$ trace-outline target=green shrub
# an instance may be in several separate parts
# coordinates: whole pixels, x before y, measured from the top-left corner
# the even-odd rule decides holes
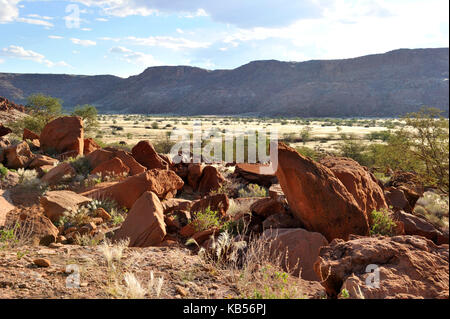
[[[4,165],[0,163],[0,179],[2,179],[7,175],[8,171],[8,169],[7,168],[3,166]]]
[[[256,184],[248,184],[247,187],[240,189],[238,193],[239,193],[239,197],[267,197],[267,190],[263,187]]]
[[[385,236],[391,236],[395,234],[396,223],[395,223],[390,214],[389,211],[385,210],[378,211],[374,210],[371,214],[372,222],[372,226],[370,230],[370,235],[375,235],[377,234]]]
[[[209,206],[208,208],[203,211],[197,212],[194,214],[194,218],[192,222],[192,224],[196,232],[204,231],[213,227],[219,227],[220,225],[220,219],[217,211],[212,211]]]
[[[75,170],[77,174],[82,175],[86,177],[90,174],[91,169],[89,162],[86,157],[82,156],[80,156],[76,158],[70,158],[67,160],[72,166]]]

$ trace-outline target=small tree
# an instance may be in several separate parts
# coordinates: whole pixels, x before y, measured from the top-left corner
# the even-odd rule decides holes
[[[77,105],[72,113],[73,116],[79,116],[83,119],[84,123],[85,131],[90,132],[98,128],[99,124],[98,119],[97,121],[98,112],[95,106],[87,104],[83,105]]]
[[[308,126],[307,126],[303,128],[300,133],[300,136],[302,140],[303,144],[305,144],[310,138],[312,128]]]

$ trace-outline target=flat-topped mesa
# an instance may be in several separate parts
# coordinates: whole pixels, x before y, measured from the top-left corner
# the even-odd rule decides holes
[[[282,189],[286,197],[293,215],[301,221],[307,230],[321,233],[330,241],[336,238],[347,240],[350,234],[369,235],[369,225],[367,216],[353,196],[330,169],[308,158],[301,155],[294,149],[280,142],[278,149],[278,168],[276,174]]]

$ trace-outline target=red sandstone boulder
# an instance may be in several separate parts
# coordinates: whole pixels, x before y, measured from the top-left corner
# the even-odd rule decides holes
[[[3,150],[4,162],[6,167],[13,169],[26,168],[30,162],[34,159],[35,155],[31,151],[28,144],[25,141],[15,145],[10,146]]]
[[[250,208],[251,212],[262,217],[268,217],[275,214],[284,214],[287,212],[286,211],[283,204],[278,201],[268,197],[259,200],[252,204]]]
[[[100,185],[92,190],[82,193],[85,196],[98,199],[105,198],[112,198],[120,205],[131,209],[136,200],[146,191],[152,191],[161,199],[166,199],[174,197],[177,191],[182,188],[184,184],[182,180],[172,171],[153,169],[137,175],[129,177],[122,181],[117,183],[109,183],[105,188]]]
[[[385,199],[382,188],[378,184],[377,180],[373,174],[369,172],[367,168],[362,166],[357,162],[352,159],[343,157],[335,157],[327,156],[320,161],[321,164],[329,168],[353,196],[362,210],[369,216],[373,210],[387,209],[387,205]]]
[[[192,201],[184,199],[178,198],[170,198],[172,199],[168,199],[161,202],[162,206],[163,206],[164,214],[167,214],[176,211],[190,211],[192,205]]]
[[[71,191],[50,191],[40,198],[41,205],[44,209],[44,215],[48,217],[51,221],[55,222],[59,220],[59,218],[63,216],[64,212],[74,210],[79,206],[90,202],[91,199],[81,195],[75,193]]]
[[[147,141],[141,141],[136,145],[132,149],[132,155],[140,164],[144,166],[148,169],[168,169],[168,163],[161,158],[155,150],[153,146],[150,142],[146,140]]]
[[[264,186],[268,187],[272,184],[277,182],[277,177],[273,174],[266,174],[260,173],[261,167],[268,167],[268,165],[259,164],[243,163],[238,163],[235,167],[235,171],[234,171],[236,175],[243,178],[252,183],[255,183]]]
[[[110,175],[114,175],[118,176],[120,175],[124,176],[128,175],[129,171],[130,171],[129,167],[124,164],[119,158],[115,157],[112,159],[102,163],[96,167],[91,171],[91,174],[96,174],[106,176]]]
[[[102,148],[91,138],[86,138],[88,139],[84,139],[84,141],[83,154],[86,155],[91,153],[96,150]]]
[[[28,164],[27,168],[30,169],[36,169],[43,166],[55,166],[59,161],[56,159],[43,155],[38,155]]]
[[[328,246],[321,248],[319,259],[314,266],[315,273],[325,280],[320,284],[324,286],[329,297],[336,298],[343,289],[347,290],[351,298],[357,298],[362,296],[367,299],[406,298],[424,298],[429,299],[442,298],[449,299],[449,249],[448,245],[437,246],[431,241],[422,237],[412,236],[397,236],[393,237],[363,237],[350,240],[346,242],[336,239]],[[367,269],[368,265],[378,266],[378,271]],[[374,279],[377,273],[379,274],[379,286]]]
[[[225,180],[225,179],[221,174],[215,167],[211,166],[206,166],[203,170],[203,171],[198,188],[198,192],[201,193],[208,193],[215,190],[219,189]]]
[[[5,225],[6,219],[6,215],[15,208],[5,196],[3,190],[0,190],[0,227],[2,227]]]
[[[85,157],[89,164],[91,168],[95,168],[103,163],[108,161],[114,158],[115,157],[113,152],[106,150],[102,149],[98,149],[94,151],[85,156]]]
[[[0,123],[0,137],[2,137],[13,132],[12,131],[10,128],[3,126],[4,125]]]
[[[304,280],[319,281],[319,278],[315,272],[313,267],[318,258],[321,247],[328,245],[328,241],[320,233],[314,232],[309,232],[301,228],[283,229],[265,230],[262,235],[262,240],[266,241],[270,248],[270,251],[274,258],[279,258],[285,270],[291,270],[293,275],[297,276],[301,275]]]
[[[124,164],[128,167],[129,167],[129,174],[133,176],[134,175],[140,174],[146,171],[146,167],[145,167],[140,164],[132,157],[131,153],[119,150],[115,150],[113,153],[117,158],[121,159]]]
[[[187,168],[188,172],[187,177],[188,186],[189,184],[195,191],[198,187],[203,170],[203,165],[200,163],[190,163]]]
[[[24,128],[23,135],[23,140],[39,140],[39,135],[30,130],[26,128]]]
[[[199,212],[203,212],[209,207],[211,211],[216,211],[221,217],[225,216],[227,211],[229,207],[229,200],[227,194],[218,194],[214,195],[211,195],[199,200],[195,201],[192,205],[190,210],[192,214]]]
[[[59,182],[67,177],[70,178],[76,176],[76,172],[74,168],[68,163],[63,162],[57,166],[48,171],[41,179],[42,182],[50,185],[54,185],[59,183]]]
[[[139,199],[134,204],[132,208],[128,213],[127,217],[119,230],[116,231],[112,239],[115,242],[129,238],[130,242],[129,247],[146,247],[160,245],[166,234],[166,227],[164,221],[163,209],[157,195],[148,191],[143,193]]]
[[[417,201],[422,196],[424,192],[424,188],[423,184],[418,177],[418,176],[413,173],[409,172],[397,171],[393,175],[389,181],[386,185],[388,187],[395,187],[403,191],[409,203],[410,207],[414,208]]]
[[[369,231],[368,219],[365,213],[359,206],[353,196],[330,169],[308,158],[301,155],[294,149],[287,146],[283,143],[279,143],[278,152],[278,168],[276,174],[294,216],[300,220],[307,230],[321,233],[330,241],[336,238],[347,239],[350,234],[368,235]]]
[[[47,151],[55,151],[59,153],[74,152],[77,156],[83,154],[84,146],[84,135],[83,122],[81,117],[71,116],[67,116],[58,118],[48,123],[44,128],[40,136],[40,145],[42,150]]]
[[[411,207],[409,202],[406,196],[404,191],[395,187],[388,187],[385,191],[385,195],[386,201],[389,206],[393,208],[394,211],[401,210],[403,210],[408,213],[412,213],[413,212],[413,208]]]

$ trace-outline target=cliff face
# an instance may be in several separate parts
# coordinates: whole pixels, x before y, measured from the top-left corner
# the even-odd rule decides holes
[[[448,115],[449,97],[449,48],[432,49],[404,49],[356,58],[340,60],[316,60],[304,62],[254,61],[233,70],[220,70],[210,71],[198,68],[183,66],[149,68],[139,75],[124,79],[112,76],[87,76],[32,74],[12,74],[0,73],[0,95],[21,103],[29,94],[40,92],[64,99],[64,107],[72,107],[78,104],[92,103],[104,112],[195,114],[239,114],[297,116],[394,116],[417,110],[423,105],[439,107]]]

